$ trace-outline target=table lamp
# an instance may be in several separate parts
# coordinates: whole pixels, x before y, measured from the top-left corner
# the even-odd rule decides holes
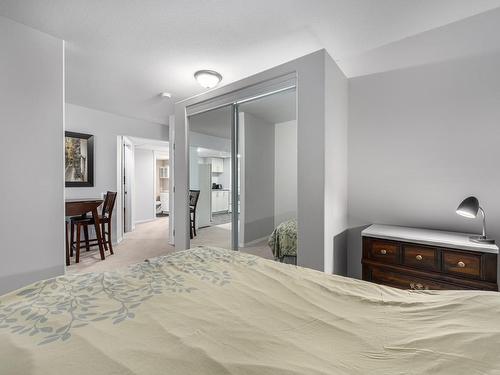
[[[476,218],[478,213],[481,212],[483,221],[482,235],[469,237],[472,242],[487,244],[494,244],[495,240],[487,237],[486,232],[486,224],[485,213],[482,207],[480,207],[478,199],[472,196],[463,200],[460,204],[456,210],[456,213],[464,217],[469,218]]]

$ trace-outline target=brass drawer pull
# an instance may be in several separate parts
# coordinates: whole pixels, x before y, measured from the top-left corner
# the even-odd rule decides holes
[[[385,249],[381,249],[380,252],[380,254],[385,255],[387,254],[387,250]]]
[[[427,290],[430,289],[426,286],[420,283],[415,283],[411,282],[410,285],[410,289],[413,290]]]
[[[457,264],[458,267],[463,268],[465,267],[465,263],[463,261],[459,261]]]
[[[416,254],[416,259],[417,261],[421,261],[423,259],[422,255],[418,254],[417,256]]]

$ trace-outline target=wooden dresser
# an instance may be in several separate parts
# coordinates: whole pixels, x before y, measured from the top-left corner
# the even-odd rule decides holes
[[[470,289],[498,291],[497,278],[497,261],[499,249],[496,245],[475,243],[470,241],[467,234],[383,225],[373,225],[362,231],[363,247],[363,280],[369,281],[403,289],[415,289],[419,290],[434,289]]]

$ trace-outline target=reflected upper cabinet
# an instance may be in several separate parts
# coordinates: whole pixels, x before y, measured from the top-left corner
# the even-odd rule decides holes
[[[167,167],[160,167],[159,170],[159,178],[169,178],[169,166],[165,166]]]
[[[224,171],[223,163],[223,159],[221,158],[212,158],[211,161],[212,169],[212,173],[223,173]]]

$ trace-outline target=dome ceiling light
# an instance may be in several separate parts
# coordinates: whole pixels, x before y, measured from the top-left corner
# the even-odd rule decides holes
[[[209,70],[200,70],[196,72],[195,71],[194,76],[195,78],[202,87],[209,89],[216,87],[221,81],[223,76],[219,73],[215,71]]]

